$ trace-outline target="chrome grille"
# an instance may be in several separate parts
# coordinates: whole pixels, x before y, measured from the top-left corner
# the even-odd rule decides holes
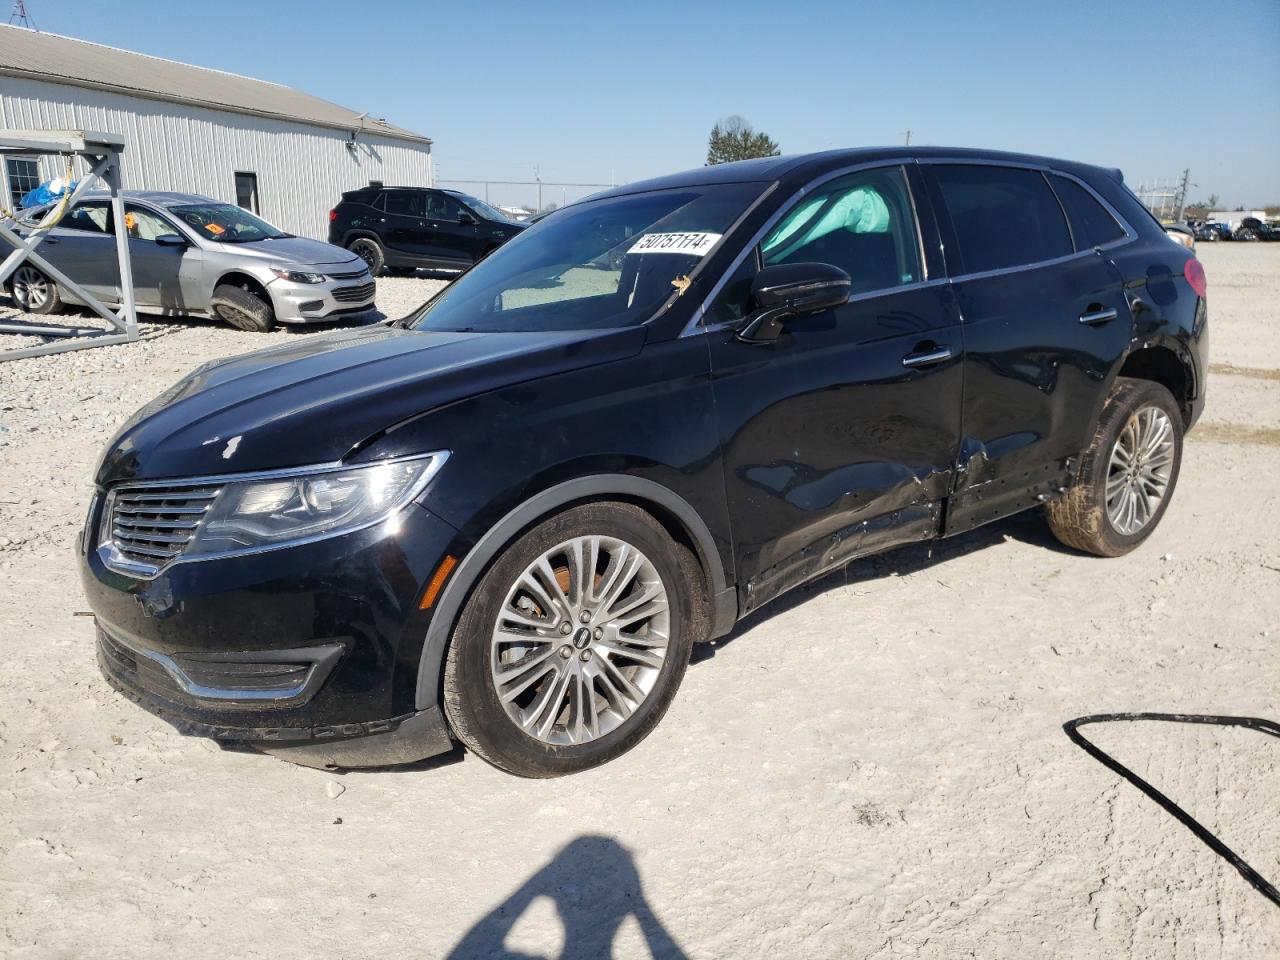
[[[121,556],[132,561],[157,567],[182,554],[199,524],[222,488],[220,484],[175,484],[171,486],[152,486],[120,489],[110,496],[108,536]]]
[[[375,295],[376,285],[372,281],[357,286],[341,287],[333,290],[332,294],[335,300],[342,302],[362,302],[370,299]]]
[[[353,272],[347,272],[329,273],[328,277],[332,280],[338,281],[343,280],[365,279],[369,277],[368,268],[362,268]]]

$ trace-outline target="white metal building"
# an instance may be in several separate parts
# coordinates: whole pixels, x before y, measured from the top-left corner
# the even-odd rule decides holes
[[[281,85],[19,27],[0,25],[0,129],[88,129],[122,134],[128,143],[122,163],[125,188],[191,192],[242,205],[289,232],[325,240],[328,215],[341,193],[375,180],[396,184],[430,186],[434,182],[429,138]],[[7,160],[11,188],[19,197],[37,183],[65,174],[65,162],[49,156]],[[7,196],[0,206],[12,206]]]

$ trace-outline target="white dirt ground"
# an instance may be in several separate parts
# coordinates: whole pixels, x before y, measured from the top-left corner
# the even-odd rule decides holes
[[[1204,244],[1215,365],[1204,424],[1188,440],[1179,488],[1161,528],[1139,552],[1119,560],[1091,559],[1058,548],[1038,515],[1026,515],[935,546],[869,559],[769,608],[715,647],[701,649],[665,722],[634,752],[601,770],[549,783],[514,779],[462,754],[406,769],[333,775],[183,737],[112,691],[98,674],[72,553],[98,450],[127,413],[199,362],[301,334],[247,335],[201,323],[152,325],[144,343],[0,365],[0,925],[0,955],[13,958],[310,957],[1073,958],[1263,958],[1280,956],[1280,913],[1176,820],[1066,739],[1061,724],[1082,714],[1140,710],[1280,718],[1280,245]],[[1250,730],[1145,723],[1086,728],[1087,734],[1181,804],[1273,882],[1280,882],[1280,740]],[[380,280],[380,304],[398,311],[431,288],[422,280]]]

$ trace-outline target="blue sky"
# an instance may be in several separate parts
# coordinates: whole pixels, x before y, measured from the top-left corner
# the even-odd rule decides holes
[[[40,29],[284,83],[433,137],[439,177],[529,179],[536,163],[545,180],[628,181],[702,164],[708,132],[715,119],[738,112],[792,153],[840,146],[900,143],[910,127],[914,142],[1024,150],[1122,167],[1130,184],[1192,172],[1193,199],[1217,193],[1230,205],[1280,203],[1280,0],[1164,0],[1160,2],[844,2],[736,0],[728,3],[606,2],[311,2],[26,0]]]

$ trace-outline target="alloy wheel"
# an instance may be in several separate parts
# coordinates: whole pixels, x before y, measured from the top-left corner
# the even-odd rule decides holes
[[[491,637],[491,680],[507,716],[527,735],[552,745],[583,744],[621,727],[649,697],[666,660],[670,640],[671,616],[668,593],[653,562],[634,546],[612,536],[580,536],[548,550],[526,567],[506,595]]]
[[[374,249],[371,244],[363,241],[357,241],[351,248],[366,264],[372,273],[376,260],[376,254]]]
[[[1129,418],[1116,440],[1110,456],[1106,484],[1106,507],[1110,524],[1121,535],[1130,536],[1142,530],[1157,512],[1168,490],[1175,452],[1175,433],[1167,412],[1155,406],[1145,406],[1134,412]]]
[[[15,272],[13,283],[13,291],[14,297],[18,304],[25,309],[39,309],[47,303],[50,295],[49,282],[45,276],[33,267],[25,266]]]

